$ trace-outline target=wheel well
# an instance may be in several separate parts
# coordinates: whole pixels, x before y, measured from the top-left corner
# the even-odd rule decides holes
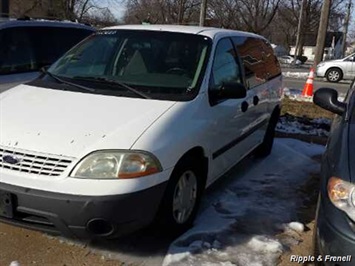
[[[341,68],[337,67],[333,67],[329,68],[326,72],[326,75],[328,75],[329,71],[334,70],[338,70],[341,74],[342,76],[343,74],[343,72]]]
[[[206,182],[207,178],[208,168],[208,158],[205,156],[204,151],[202,147],[198,146],[193,148],[188,151],[181,157],[177,163],[177,166],[180,162],[181,163],[186,160],[193,161],[194,163],[195,161],[198,166],[198,170],[200,170],[200,173],[204,180],[202,181]]]

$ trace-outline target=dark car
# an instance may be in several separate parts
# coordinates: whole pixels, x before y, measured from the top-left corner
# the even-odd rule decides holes
[[[67,21],[31,20],[6,20],[0,22],[0,92],[21,83],[32,80],[39,75],[40,68],[50,65],[69,49],[86,37],[92,34],[95,30],[94,28],[83,24]]]
[[[314,233],[314,244],[316,259],[322,260],[321,264],[334,266],[351,265],[355,265],[355,84],[354,80],[343,103],[338,100],[338,94],[336,90],[328,88],[322,88],[316,91],[313,99],[314,103],[325,109],[334,113],[335,115],[327,145],[326,150],[323,156],[321,170],[321,183],[316,216],[316,225]]]

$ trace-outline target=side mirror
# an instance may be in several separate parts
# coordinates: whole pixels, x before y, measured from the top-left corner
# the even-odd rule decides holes
[[[245,98],[247,94],[247,90],[245,86],[243,84],[236,82],[224,82],[220,89],[216,90],[211,90],[211,95],[215,100],[228,99],[238,99]]]
[[[341,115],[346,111],[346,104],[338,101],[338,93],[335,89],[327,88],[320,88],[314,93],[313,102],[317,105],[331,112],[336,114]]]

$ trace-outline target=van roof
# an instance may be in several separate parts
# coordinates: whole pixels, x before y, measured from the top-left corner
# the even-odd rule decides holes
[[[63,27],[76,28],[85,29],[93,31],[96,30],[92,27],[84,24],[68,21],[57,21],[40,19],[30,20],[15,20],[12,19],[8,20],[1,20],[0,23],[0,30],[5,28],[20,27],[38,26],[49,27]]]
[[[265,39],[262,36],[252,33],[240,31],[225,29],[210,27],[189,26],[177,25],[169,25],[147,24],[143,24],[139,25],[123,25],[108,27],[102,30],[139,30],[156,31],[175,32],[181,33],[196,34],[205,36],[213,38],[219,35],[231,36],[232,35],[244,36],[261,38]]]

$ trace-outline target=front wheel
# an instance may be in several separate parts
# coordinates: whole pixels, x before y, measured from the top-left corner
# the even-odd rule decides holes
[[[190,160],[185,160],[182,162],[178,163],[173,172],[168,183],[158,214],[158,223],[160,224],[172,234],[179,234],[187,230],[192,225],[197,212],[203,188],[202,176],[195,165]]]
[[[337,68],[332,68],[327,71],[326,76],[327,81],[332,82],[339,82],[342,78],[343,75],[341,70]]]

